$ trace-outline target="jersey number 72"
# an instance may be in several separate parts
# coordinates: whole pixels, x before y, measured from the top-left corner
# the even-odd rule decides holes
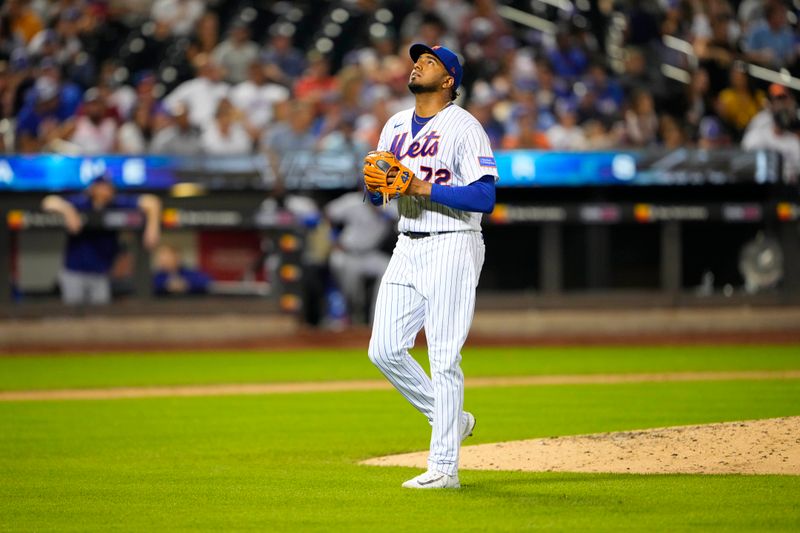
[[[444,168],[438,169],[434,171],[434,169],[430,167],[426,166],[420,166],[420,171],[425,174],[420,178],[424,181],[428,182],[432,181],[433,176],[435,176],[434,183],[438,184],[443,185],[447,183],[451,180],[451,175],[450,171]]]

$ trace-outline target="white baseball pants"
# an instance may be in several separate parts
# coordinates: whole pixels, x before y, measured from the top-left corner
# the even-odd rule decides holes
[[[370,359],[407,400],[431,421],[432,429],[428,467],[453,476],[457,473],[463,412],[463,374],[460,366],[461,356],[460,351],[467,337],[474,313],[475,293],[484,259],[485,249],[481,232],[465,231],[442,234],[416,239],[400,235],[388,267],[382,279],[378,294],[369,351]],[[430,378],[408,352],[423,325],[426,333],[431,373]]]

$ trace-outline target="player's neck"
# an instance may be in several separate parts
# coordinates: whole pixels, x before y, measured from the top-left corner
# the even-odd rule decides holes
[[[447,97],[442,93],[425,93],[416,95],[415,111],[417,116],[423,118],[432,117],[451,103],[448,97]]]

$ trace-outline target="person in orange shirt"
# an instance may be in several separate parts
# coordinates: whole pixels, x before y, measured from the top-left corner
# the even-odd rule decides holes
[[[507,133],[503,137],[501,145],[503,149],[550,149],[551,145],[547,135],[542,131],[538,129],[537,122],[538,115],[535,108],[520,111],[516,119],[513,131]]]
[[[31,9],[26,5],[30,2],[23,0],[6,0],[1,14],[9,19],[12,32],[24,41],[27,45],[33,37],[43,29],[43,24],[36,12]]]
[[[720,92],[717,102],[717,110],[720,117],[725,123],[730,128],[740,137],[750,121],[757,113],[763,109],[766,99],[763,91],[753,89],[743,63],[738,62],[731,67],[731,86]]]

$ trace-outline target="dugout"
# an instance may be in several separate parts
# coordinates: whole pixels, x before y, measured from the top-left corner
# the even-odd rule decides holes
[[[483,221],[488,254],[481,279],[479,305],[494,307],[538,307],[667,305],[788,304],[800,302],[800,203],[797,186],[781,176],[778,154],[762,152],[680,150],[676,151],[572,153],[518,151],[497,153],[499,180],[496,210]],[[0,276],[11,281],[0,300],[11,315],[59,311],[54,281],[64,236],[59,219],[38,211],[44,194],[81,189],[91,171],[108,170],[121,190],[154,192],[162,198],[164,235],[196,254],[222,243],[239,242],[255,256],[238,254],[237,262],[260,261],[256,247],[268,242],[278,274],[285,265],[300,268],[287,278],[266,280],[256,267],[249,275],[216,280],[224,290],[191,301],[192,311],[219,307],[207,302],[223,297],[230,307],[298,311],[296,299],[304,287],[302,249],[280,250],[280,237],[290,235],[301,244],[310,227],[306,220],[263,211],[264,201],[274,197],[277,183],[290,194],[299,194],[320,205],[358,186],[359,154],[287,153],[276,171],[259,156],[205,158],[40,156],[3,158],[0,203],[3,219],[0,242],[6,260],[0,266]],[[119,298],[131,310],[140,305],[181,309],[180,304],[159,302],[152,297],[148,255],[129,237],[133,267],[129,285]],[[747,286],[741,264],[744,247],[760,242],[751,266],[769,278],[759,287]],[[136,234],[142,222],[135,217],[87,221],[98,226],[110,224],[127,233]],[[217,254],[223,264],[235,255]]]

